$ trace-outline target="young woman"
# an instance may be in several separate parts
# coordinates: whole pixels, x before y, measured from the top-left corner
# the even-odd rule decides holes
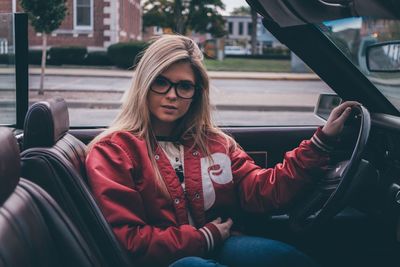
[[[252,212],[267,213],[286,206],[295,195],[311,184],[319,177],[327,163],[330,149],[334,143],[334,138],[341,130],[354,102],[347,102],[335,109],[324,127],[319,129],[310,140],[303,141],[298,148],[286,153],[283,163],[269,169],[259,168],[232,138],[213,125],[210,113],[209,80],[202,62],[202,53],[192,39],[175,35],[164,35],[149,46],[137,65],[132,86],[126,94],[122,108],[113,124],[90,144],[86,165],[90,185],[94,195],[118,239],[129,252],[133,260],[140,265],[167,265],[173,263],[177,266],[246,266],[250,265],[275,266],[313,266],[313,261],[289,245],[268,239],[239,235],[231,236],[232,218],[240,210]]]

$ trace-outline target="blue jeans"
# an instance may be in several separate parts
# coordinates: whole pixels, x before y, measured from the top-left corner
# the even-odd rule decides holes
[[[279,267],[313,267],[317,266],[313,260],[290,245],[277,241],[259,237],[245,236],[232,236],[226,240],[220,249],[216,252],[216,256],[211,259],[206,259],[198,257],[185,257],[173,263],[170,267],[181,267],[185,266],[196,267],[209,267],[238,266],[256,266]]]

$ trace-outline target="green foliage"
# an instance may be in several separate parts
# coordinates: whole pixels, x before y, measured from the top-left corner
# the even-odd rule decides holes
[[[291,70],[290,60],[279,60],[263,59],[241,58],[226,58],[222,61],[209,59],[204,60],[208,71],[224,71],[247,72],[290,72]]]
[[[229,14],[233,15],[246,16],[250,16],[251,12],[251,10],[250,6],[242,6],[234,8],[232,12]]]
[[[41,63],[42,50],[29,50],[28,57],[28,63],[34,65],[40,65]]]
[[[85,65],[94,66],[108,66],[113,65],[113,64],[108,56],[107,52],[105,51],[92,51],[94,52],[89,52],[83,62]]]
[[[234,58],[253,59],[263,59],[280,60],[290,60],[291,57],[290,54],[286,55],[287,54],[267,54],[261,55],[255,54],[257,55],[227,55],[224,57],[229,58]]]
[[[107,52],[108,56],[115,65],[120,68],[127,69],[133,67],[135,63],[135,60],[137,56],[140,52],[144,50],[147,45],[147,43],[143,42],[131,42],[127,43],[120,43],[114,44],[109,46]]]
[[[48,55],[49,63],[55,65],[69,64],[74,65],[82,65],[87,54],[87,48],[85,47],[80,47],[75,46],[66,47],[68,46],[64,47],[54,47],[50,48]]]
[[[380,42],[384,42],[388,40],[399,40],[400,38],[400,22],[397,20],[384,20],[385,28],[387,30],[383,31],[380,31],[380,32],[377,37],[378,41]],[[374,23],[379,24],[377,23],[380,23],[375,21]]]
[[[99,66],[109,66],[114,65],[109,58],[106,51],[100,51],[86,52],[86,48],[82,47],[56,47],[51,49],[47,54],[47,63],[51,65],[62,65],[71,64],[76,65]],[[32,65],[40,65],[41,61],[42,51],[40,50],[29,50],[28,62]],[[0,64],[1,62],[1,54],[0,57]],[[64,56],[64,54],[67,55],[69,56]],[[74,58],[74,60],[71,59]]]
[[[285,59],[290,59],[290,50],[286,48],[280,47],[272,48],[274,47],[269,47],[267,48],[263,48],[263,56],[264,58]]]
[[[175,33],[186,34],[190,31],[194,31],[200,33],[209,33],[216,37],[220,37],[226,34],[225,29],[225,19],[219,14],[218,9],[224,9],[224,3],[220,0],[176,0],[172,1],[164,0],[148,0],[144,2],[143,26],[158,26],[172,29]]]
[[[0,54],[0,64],[9,65],[14,65],[15,63],[15,55],[13,54]]]
[[[32,26],[33,26],[36,32],[44,33],[48,34],[57,29],[61,24],[66,14],[67,9],[65,3],[66,0],[19,0],[22,8],[27,12]]]

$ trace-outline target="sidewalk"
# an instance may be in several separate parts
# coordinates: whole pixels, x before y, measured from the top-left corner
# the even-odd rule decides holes
[[[317,75],[310,73],[283,73],[261,72],[238,72],[216,71],[209,71],[208,74],[211,79],[254,79],[277,80],[317,80],[319,79]],[[112,69],[108,70],[102,69],[70,69],[54,68],[46,69],[46,74],[51,75],[72,75],[91,76],[98,77],[96,76],[107,77],[132,77],[134,74],[134,72],[130,70],[122,70]],[[30,68],[30,74],[40,74],[40,68]]]
[[[316,74],[310,73],[286,73],[264,72],[239,72],[217,71],[209,71],[208,74],[211,79],[247,79],[270,80],[319,80],[319,78]],[[54,67],[47,67],[45,73],[46,75],[63,76],[77,76],[100,77],[131,77],[135,73],[131,70],[107,69],[61,68],[63,67],[52,68]],[[40,75],[40,67],[29,67],[29,75]],[[13,69],[5,68],[0,68],[0,74],[13,74]]]
[[[264,80],[280,80],[303,81],[308,81],[321,80],[315,73],[292,73],[270,72],[244,72],[222,71],[208,71],[208,74],[211,79],[241,79]],[[111,69],[81,68],[47,67],[45,73],[48,76],[71,76],[94,77],[117,77],[129,78],[133,76],[134,72],[131,70]],[[400,85],[400,78],[386,79],[382,79],[375,77],[370,77],[370,80],[375,83],[382,85],[392,86],[396,86]],[[0,68],[0,75],[14,74],[14,68]],[[40,67],[29,67],[29,75],[40,75]]]
[[[308,81],[321,80],[315,73],[292,73],[270,72],[244,72],[222,71],[208,71],[209,79],[241,79],[264,80],[279,80],[302,81]],[[131,70],[109,69],[92,69],[56,68],[50,68],[52,67],[46,69],[46,75],[63,76],[75,76],[98,77],[132,77],[135,73]],[[396,86],[400,85],[400,79],[397,78],[393,79],[382,79],[375,77],[370,77],[371,81],[378,84],[392,86]],[[29,75],[40,75],[40,67],[29,67]],[[2,69],[0,69],[0,74],[2,74]]]

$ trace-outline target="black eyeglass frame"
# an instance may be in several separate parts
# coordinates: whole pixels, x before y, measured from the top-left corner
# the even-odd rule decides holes
[[[172,87],[173,89],[174,87],[175,93],[179,98],[186,99],[193,99],[195,96],[198,89],[198,86],[195,85],[188,81],[193,87],[194,88],[193,95],[190,97],[183,97],[178,93],[178,89],[176,88],[183,82],[181,81],[175,83],[171,81],[167,78],[165,76],[159,75],[153,82],[150,87],[150,90],[154,92],[155,93],[162,95],[168,94]],[[169,85],[168,89],[164,92],[160,92],[156,91],[152,88],[154,81],[159,78],[161,78],[163,79],[169,83]]]

